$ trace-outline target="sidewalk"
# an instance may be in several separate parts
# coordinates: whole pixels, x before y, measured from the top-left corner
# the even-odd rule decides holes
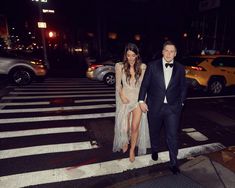
[[[232,146],[219,151],[205,155],[201,155],[186,162],[180,166],[181,173],[177,175],[173,175],[168,169],[162,175],[158,175],[149,177],[141,178],[134,181],[127,182],[124,184],[115,185],[111,186],[112,188],[116,187],[141,188],[235,188],[235,146]]]

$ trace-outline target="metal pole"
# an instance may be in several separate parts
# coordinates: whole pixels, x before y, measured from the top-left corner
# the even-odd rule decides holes
[[[45,64],[46,65],[48,69],[50,69],[50,65],[47,57],[46,40],[45,39],[45,29],[43,28],[41,28],[41,36],[43,47],[44,60]],[[42,22],[43,20],[42,9],[41,2],[42,1],[38,2],[39,14],[39,21]]]
[[[222,50],[226,49],[225,48],[225,42],[227,30],[227,25],[228,19],[226,14],[224,25],[222,39],[221,51]]]
[[[216,46],[217,42],[217,32],[218,24],[219,12],[216,13],[215,27],[214,34],[214,38],[213,49],[217,49],[216,48],[217,44]]]

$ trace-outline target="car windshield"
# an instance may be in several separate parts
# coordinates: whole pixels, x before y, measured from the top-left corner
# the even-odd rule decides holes
[[[196,66],[198,65],[203,61],[207,58],[197,57],[187,57],[182,59],[181,58],[180,63],[183,64],[185,66]]]

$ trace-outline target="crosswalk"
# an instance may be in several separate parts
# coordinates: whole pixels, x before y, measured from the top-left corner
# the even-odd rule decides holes
[[[49,78],[43,83],[32,83],[31,85],[20,87],[9,86],[9,94],[1,98],[0,107],[0,139],[1,143],[0,148],[0,187],[14,188],[39,185],[43,184],[58,183],[74,180],[78,180],[91,177],[120,173],[124,171],[148,166],[169,161],[168,152],[161,152],[159,155],[159,162],[154,162],[150,159],[150,155],[138,156],[134,163],[129,163],[128,158],[120,158],[116,159],[112,157],[112,151],[106,151],[102,144],[92,134],[88,125],[89,120],[95,121],[101,118],[114,118],[115,114],[115,92],[113,87],[108,87],[101,83],[81,78]],[[180,149],[180,153],[179,158],[186,158],[196,151],[200,153],[215,151],[225,147],[219,143],[213,143],[200,146]],[[96,157],[102,153],[106,153],[107,159]]]
[[[90,81],[86,79],[48,79],[43,83],[33,83],[28,86],[20,87],[9,86],[10,92],[1,98],[0,109],[0,134],[1,144],[0,163],[1,169],[8,169],[6,170],[1,170],[0,176],[0,187],[23,187],[27,185],[21,183],[21,177],[26,173],[37,171],[51,169],[50,165],[41,167],[34,163],[34,169],[29,167],[20,168],[15,170],[9,170],[20,161],[24,163],[29,158],[41,160],[40,158],[46,157],[50,161],[54,161],[50,155],[56,156],[59,160],[58,165],[68,160],[61,155],[68,155],[75,152],[85,153],[90,150],[94,152],[101,147],[90,135],[85,125],[85,120],[97,118],[113,117],[115,109],[115,101],[114,88],[110,87],[98,82]],[[11,176],[20,177],[13,180],[14,184],[9,184]],[[102,114],[102,109],[105,111]],[[31,185],[35,185],[33,182]]]

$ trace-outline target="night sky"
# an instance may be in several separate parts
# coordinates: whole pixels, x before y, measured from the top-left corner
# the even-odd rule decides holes
[[[193,0],[116,0],[68,0],[48,0],[48,3],[43,6],[46,8],[51,9],[55,9],[56,13],[53,17],[51,25],[62,28],[67,27],[82,27],[88,30],[96,27],[97,17],[100,16],[99,18],[112,30],[126,31],[125,30],[143,31],[150,28],[156,28],[160,31],[166,31],[173,30],[177,31],[187,26],[189,22],[193,12],[192,4]],[[6,15],[10,24],[17,24],[25,21],[25,20],[34,22],[38,17],[37,3],[29,0],[1,0],[0,14]]]
[[[61,32],[70,33],[67,35],[75,36],[75,40],[80,40],[77,33],[84,33],[89,32],[96,33],[98,28],[104,31],[104,35],[109,32],[115,32],[119,33],[123,41],[121,42],[128,42],[133,35],[134,34],[140,34],[146,43],[158,43],[162,44],[161,40],[165,37],[169,37],[178,40],[182,40],[183,33],[188,32],[194,32],[194,38],[197,35],[193,24],[200,24],[200,18],[202,21],[203,15],[207,20],[207,13],[198,11],[198,4],[200,0],[48,0],[48,3],[43,4],[43,8],[54,9],[56,14],[52,15],[44,15],[44,18],[47,23],[49,28],[57,30]],[[26,25],[30,28],[38,29],[35,27],[38,20],[38,8],[37,3],[30,0],[1,0],[0,14],[5,15],[7,18],[9,26],[22,27]],[[229,37],[225,41],[224,45],[232,47],[232,41],[235,41],[233,34],[235,31],[234,25],[235,13],[233,0],[221,0],[221,8],[218,13],[220,20],[218,28],[220,38],[224,34]],[[212,13],[206,29],[213,32],[215,17],[213,17],[218,9],[214,9],[207,12]],[[195,23],[195,17],[199,21]],[[225,29],[225,20],[227,25]],[[192,39],[192,45],[194,42]],[[200,43],[198,47],[200,49]]]

